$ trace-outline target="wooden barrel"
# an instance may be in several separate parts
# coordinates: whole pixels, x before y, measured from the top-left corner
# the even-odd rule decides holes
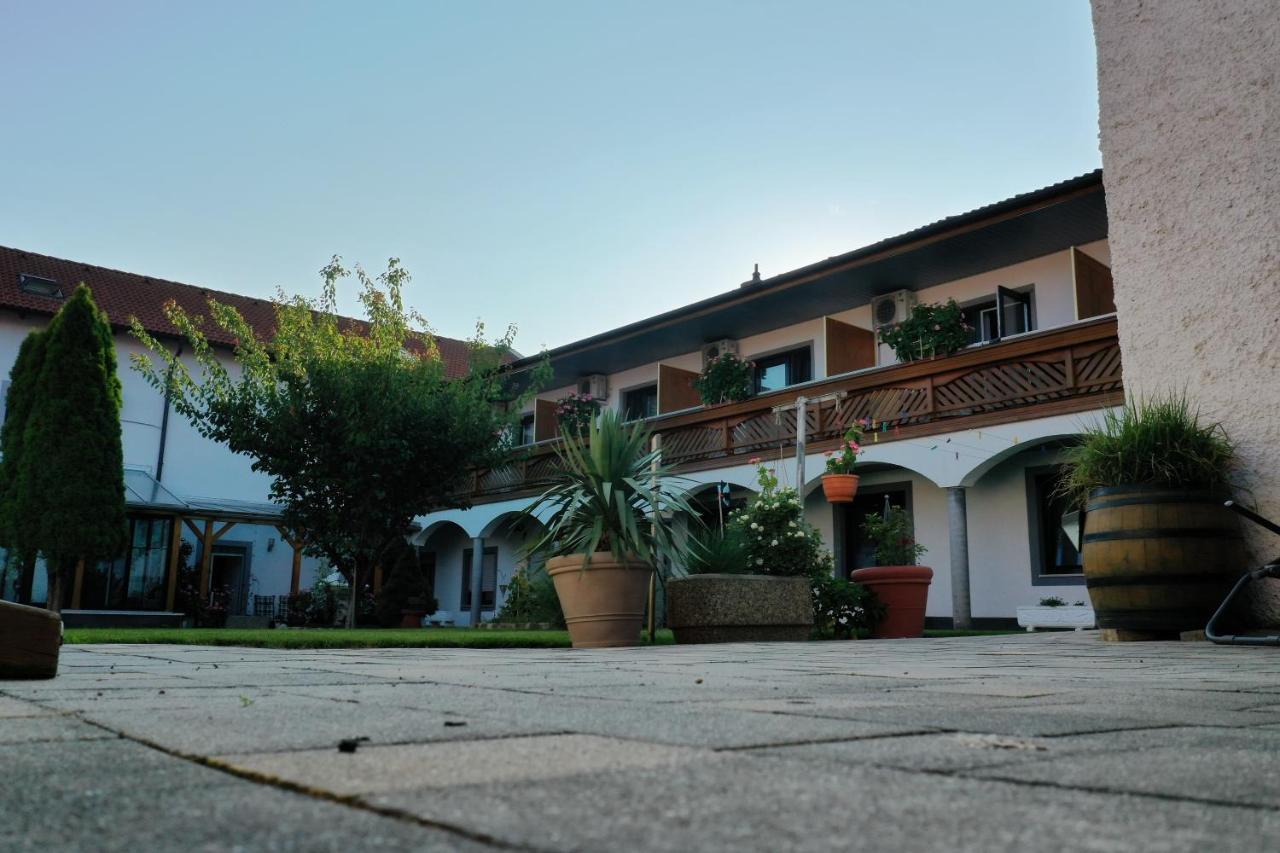
[[[1088,502],[1083,541],[1084,575],[1099,627],[1158,633],[1172,633],[1202,629],[1240,574],[1246,569],[1243,543],[1235,515],[1218,499],[1193,491],[1140,486],[1121,486],[1093,491]]]

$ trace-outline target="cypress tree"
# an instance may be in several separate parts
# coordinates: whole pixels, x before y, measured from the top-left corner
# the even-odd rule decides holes
[[[16,496],[23,506],[25,533],[20,536],[44,556],[49,577],[49,609],[60,610],[62,585],[78,561],[90,564],[119,555],[127,544],[120,417],[121,387],[117,374],[114,341],[108,321],[94,303],[89,288],[80,284],[45,332],[44,357],[35,386],[35,398],[24,428]]]
[[[24,429],[35,397],[35,387],[44,360],[45,338],[42,330],[30,332],[23,341],[10,374],[10,383],[6,396],[5,418],[0,431],[0,508],[0,543],[22,567],[18,587],[18,601],[25,601],[29,595],[29,579],[36,555],[29,542],[24,542],[22,537],[29,529],[23,514],[24,506],[17,498],[17,482],[23,450]]]

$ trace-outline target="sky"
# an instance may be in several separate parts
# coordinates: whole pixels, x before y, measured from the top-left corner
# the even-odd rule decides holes
[[[758,265],[766,277],[1099,167],[1096,68],[1088,0],[930,2],[649,0],[405,2],[23,2],[0,0],[0,244],[248,295],[319,292],[319,270],[334,253],[375,272],[397,256],[414,276],[407,297],[439,334],[468,338],[482,319],[490,334],[517,323],[516,348],[526,353],[562,344],[735,288]],[[341,294],[344,310],[358,311],[353,286]]]

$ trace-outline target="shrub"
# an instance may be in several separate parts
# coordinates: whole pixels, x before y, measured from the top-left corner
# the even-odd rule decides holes
[[[229,614],[230,590],[226,585],[211,585],[207,599],[200,596],[200,567],[192,565],[193,546],[184,540],[179,547],[178,581],[175,591],[175,608],[191,619],[196,627],[224,627]]]
[[[874,558],[877,566],[889,566],[916,565],[918,558],[928,549],[916,543],[914,536],[914,524],[911,515],[901,507],[894,506],[890,508],[886,515],[874,514],[867,515],[862,526],[863,531],[875,549]]]
[[[748,550],[741,531],[731,525],[723,530],[710,528],[698,535],[694,535],[687,569],[689,574],[706,574],[710,573],[731,574],[753,573],[749,563]]]
[[[376,597],[374,608],[374,616],[381,627],[394,627],[400,625],[404,610],[419,610],[434,613],[437,608],[437,603],[430,585],[422,572],[417,550],[406,543],[393,549],[393,561],[389,577]]]
[[[893,349],[899,361],[906,362],[937,355],[945,356],[950,355],[968,345],[972,329],[964,320],[961,308],[953,298],[944,303],[915,305],[907,319],[879,331],[880,341]]]
[[[862,431],[863,423],[857,422],[849,427],[845,433],[839,451],[827,451],[826,456],[826,473],[833,474],[853,474],[856,466],[857,457],[861,450]]]
[[[1097,488],[1132,485],[1190,489],[1223,496],[1231,489],[1230,476],[1235,454],[1233,446],[1220,423],[1202,421],[1198,412],[1193,411],[1184,394],[1127,403],[1122,410],[1105,412],[1100,426],[1086,430],[1082,442],[1068,451],[1068,464],[1058,490],[1082,507],[1091,492]]]
[[[1057,596],[1050,596],[1039,599],[1038,605],[1044,607],[1049,607],[1053,608],[1066,606],[1065,600]]]
[[[562,435],[582,436],[586,434],[590,426],[595,420],[601,409],[601,402],[588,393],[581,394],[574,392],[556,402],[555,412],[559,426]]]
[[[752,573],[785,576],[807,576],[823,572],[831,574],[833,560],[824,547],[820,532],[805,521],[801,502],[795,489],[778,487],[777,478],[764,465],[758,465],[757,477],[762,490],[743,509],[737,510],[731,515],[728,529],[744,543],[747,568]]]
[[[703,371],[694,384],[704,404],[708,405],[745,400],[753,394],[755,363],[739,359],[734,353],[723,353],[709,359]]]
[[[815,632],[820,636],[832,636],[843,639],[851,638],[858,631],[871,629],[884,614],[884,607],[879,602],[873,591],[859,584],[827,575],[814,576],[812,587]]]
[[[548,624],[555,628],[565,628],[565,623],[562,609],[552,581],[541,567],[534,569],[523,565],[513,575],[505,590],[505,599],[494,621],[510,623],[531,623]]]

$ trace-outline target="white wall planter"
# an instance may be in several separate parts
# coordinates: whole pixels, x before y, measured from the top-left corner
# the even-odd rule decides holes
[[[1096,623],[1095,614],[1091,607],[1074,605],[1053,607],[1041,606],[1016,607],[1018,624],[1032,632],[1037,628],[1073,629],[1077,631],[1095,627]]]

